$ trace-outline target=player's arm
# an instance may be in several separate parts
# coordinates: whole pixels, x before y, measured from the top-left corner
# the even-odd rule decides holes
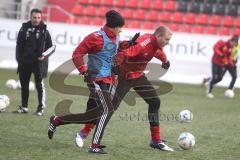
[[[223,46],[224,48],[225,42],[221,40],[219,41],[215,44],[213,48],[214,52],[214,54],[218,55],[219,58],[223,58],[224,57],[224,53],[222,51]]]
[[[72,60],[74,64],[78,70],[81,74],[85,73],[87,70],[87,68],[85,64],[84,63],[84,57],[86,54],[95,52],[99,50],[100,49],[96,47],[102,45],[99,43],[103,43],[101,39],[102,39],[102,37],[96,33],[93,33],[84,38],[84,39],[77,47],[74,51],[72,55]]]
[[[118,50],[120,51],[128,48],[137,44],[136,41],[139,36],[140,36],[140,32],[137,33],[132,37],[133,38],[127,41],[125,39],[124,41],[120,41]]]
[[[24,34],[24,32],[23,28],[21,28],[18,33],[16,45],[16,59],[18,63],[22,55],[23,49]]]
[[[170,65],[170,64],[169,60],[168,60],[166,55],[162,49],[158,49],[155,53],[155,56],[154,57],[160,60],[161,62],[162,60],[162,68],[167,69],[169,69]]]
[[[51,37],[48,31],[49,30],[46,30],[44,40],[44,52],[42,53],[41,54],[38,58],[38,60],[42,61],[46,58],[47,58],[52,55],[55,51],[56,45],[53,46]]]
[[[53,44],[52,41],[50,34],[48,30],[46,30],[46,38],[45,47],[45,51],[49,49],[51,47],[52,47]]]

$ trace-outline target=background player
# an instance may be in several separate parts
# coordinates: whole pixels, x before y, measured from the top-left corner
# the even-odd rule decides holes
[[[234,67],[234,65],[231,54],[232,52],[233,47],[237,46],[238,42],[238,36],[235,36],[235,34],[232,38],[227,41],[225,41],[221,40],[216,43],[213,48],[214,52],[214,54],[212,58],[212,77],[207,79],[204,79],[203,83],[205,83],[207,87],[206,96],[209,98],[214,98],[214,94],[213,96],[212,91],[214,85],[222,80],[226,67],[230,68]],[[234,82],[235,84],[235,80],[233,80]]]
[[[30,79],[32,72],[34,75],[35,81],[38,94],[38,105],[36,115],[42,116],[44,111],[45,105],[45,99],[46,95],[45,90],[43,78],[46,77],[47,71],[48,59],[41,54],[52,46],[52,42],[51,37],[47,29],[47,27],[42,20],[42,11],[38,9],[31,9],[31,20],[25,23],[23,23],[21,28],[18,34],[16,50],[16,59],[18,64],[18,68],[19,76],[21,87],[21,97],[22,103],[19,107],[17,111],[19,113],[28,113],[29,84]]]

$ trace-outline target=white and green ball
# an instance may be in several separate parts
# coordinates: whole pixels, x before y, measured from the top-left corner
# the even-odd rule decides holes
[[[17,87],[17,83],[14,79],[10,79],[8,80],[7,80],[5,84],[7,88],[12,89],[16,89]]]
[[[10,104],[10,98],[9,100],[8,96],[4,95],[0,95],[0,112],[3,112],[7,106],[8,107]]]
[[[182,132],[184,133],[181,133],[178,139],[178,144],[182,149],[187,150],[188,150],[194,147],[195,143],[195,138],[191,133],[187,132]]]
[[[193,119],[193,115],[191,111],[189,110],[182,110],[179,114],[179,116],[178,117],[180,122],[191,122]]]

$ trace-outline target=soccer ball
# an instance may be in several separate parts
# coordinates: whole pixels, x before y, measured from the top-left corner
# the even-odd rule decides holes
[[[19,79],[17,82],[17,88],[21,89],[21,84]]]
[[[0,101],[0,112],[1,112],[5,111],[6,105],[6,104],[1,98]]]
[[[233,90],[229,89],[227,90],[226,90],[224,94],[226,96],[224,97],[230,98],[234,98],[235,95]]]
[[[35,86],[34,82],[30,81],[29,84],[29,89],[30,91],[34,91],[35,90]]]
[[[195,144],[195,138],[191,133],[187,132],[182,132],[184,133],[181,133],[178,139],[178,143],[181,148],[185,150],[191,149]]]
[[[17,84],[15,80],[14,79],[10,79],[6,81],[6,87],[12,89],[16,89],[17,88]]]
[[[182,122],[191,122],[193,119],[193,115],[190,110],[182,110],[179,114],[179,121]]]
[[[10,102],[10,98],[9,100],[8,96],[4,95],[0,95],[0,100],[3,100],[6,105],[6,107],[9,106]]]
[[[6,111],[5,110],[5,109],[10,103],[10,102],[9,98],[5,95],[0,95],[0,112]]]

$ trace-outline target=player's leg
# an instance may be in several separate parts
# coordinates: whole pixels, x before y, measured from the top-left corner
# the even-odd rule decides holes
[[[236,82],[237,76],[237,67],[235,66],[233,67],[229,67],[227,68],[232,78],[232,79],[229,85],[228,89],[229,89],[233,90],[235,82]]]
[[[84,143],[84,141],[87,137],[91,131],[93,128],[94,130],[94,128],[96,124],[96,120],[94,120],[88,123],[84,124],[83,128],[80,129],[77,133],[75,140],[78,147],[82,147]],[[87,105],[86,112],[91,110],[95,107],[97,107],[97,103],[95,99],[95,90],[91,89],[91,85],[88,86],[88,87],[90,91],[89,99],[88,100]]]
[[[27,113],[28,111],[28,106],[29,90],[29,83],[32,71],[31,69],[31,65],[29,65],[24,63],[20,63],[18,67],[20,83],[21,85],[21,103],[22,103],[17,112],[22,113]]]
[[[89,152],[94,153],[102,154],[106,154],[106,152],[102,149],[106,146],[102,146],[101,144],[101,140],[103,136],[106,125],[109,120],[109,117],[110,113],[114,111],[112,103],[111,95],[109,89],[110,89],[110,85],[102,82],[96,82],[94,83],[96,90],[96,102],[97,102],[99,106],[101,106],[103,111],[101,115],[98,119],[97,121],[95,130],[93,135],[92,144],[90,148],[89,147]]]
[[[46,92],[44,84],[44,82],[40,68],[41,67],[37,64],[34,64],[33,67],[33,72],[35,80],[36,87],[38,95],[38,106],[36,111],[36,115],[41,116],[43,115],[44,109],[46,105],[45,103],[46,97]]]
[[[118,82],[113,85],[114,91],[111,93],[113,94],[112,103],[114,107],[114,111],[117,110],[117,109],[121,103],[125,96],[130,90],[132,88],[132,84],[130,80],[126,80],[126,78],[121,76],[120,75],[117,81]]]
[[[134,89],[145,101],[148,105],[148,120],[149,118],[151,136],[150,147],[159,149],[165,151],[173,151],[173,149],[166,145],[164,140],[161,139],[160,127],[159,122],[159,113],[160,103],[160,99],[157,94],[156,91],[152,85],[147,79],[145,76],[139,77],[141,78],[136,79],[136,81]]]
[[[212,76],[207,87],[207,92],[206,90],[207,97],[211,98],[215,98],[214,97],[212,93],[212,90],[214,85],[222,80],[223,75],[225,72],[225,67],[223,66],[218,65],[213,63],[212,66]]]
[[[127,82],[125,78],[121,77],[120,76],[119,81],[117,79],[116,82],[112,85],[110,87],[110,93],[113,100],[112,101],[114,107],[114,111],[117,109],[120,104],[122,100],[126,94],[130,89],[130,87]],[[97,120],[93,121],[93,122],[85,124],[83,128],[77,133],[76,139],[76,143],[78,147],[82,147],[84,143],[84,139],[87,137],[91,130],[95,127],[96,121]],[[95,92],[90,92],[90,97],[87,104],[87,111],[92,109],[93,106],[97,106],[94,96]],[[112,115],[115,112],[110,112],[107,117],[104,125],[107,125],[108,121],[110,120]]]
[[[99,118],[102,114],[103,113],[103,109],[102,106],[95,106],[90,110],[86,111],[85,113],[73,114],[66,115],[62,116],[54,116],[54,115],[50,117],[50,123],[48,131],[48,135],[49,139],[52,139],[54,133],[57,127],[61,125],[72,124],[84,124],[91,123],[95,120]],[[96,92],[98,88],[95,88],[95,85],[92,83],[87,85],[92,89],[90,90],[96,90],[93,92]],[[96,103],[92,104],[95,105],[95,104]]]

